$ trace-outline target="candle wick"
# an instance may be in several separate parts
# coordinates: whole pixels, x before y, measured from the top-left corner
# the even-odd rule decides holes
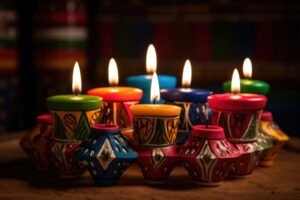
[[[80,90],[76,89],[74,92],[75,97],[76,96],[80,95]]]
[[[157,104],[156,103],[158,96],[155,96],[153,100],[153,104]]]

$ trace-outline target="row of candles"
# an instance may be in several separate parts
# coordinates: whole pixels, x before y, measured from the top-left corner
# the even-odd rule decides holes
[[[181,157],[185,166],[193,178],[203,183],[215,184],[221,181],[229,171],[236,176],[250,175],[258,158],[257,153],[269,148],[260,148],[257,139],[261,113],[267,102],[266,95],[269,89],[269,85],[262,81],[250,80],[252,73],[252,67],[250,59],[245,59],[243,66],[244,75],[248,79],[240,80],[238,72],[235,68],[231,81],[224,82],[223,87],[226,92],[230,91],[233,93],[215,94],[208,90],[190,88],[192,72],[192,67],[189,60],[185,61],[182,80],[182,88],[174,88],[176,84],[176,77],[156,74],[156,55],[154,46],[150,45],[147,52],[146,62],[147,70],[151,75],[132,76],[127,78],[128,85],[136,87],[124,87],[118,86],[118,69],[115,59],[110,60],[108,73],[110,87],[95,88],[87,91],[87,95],[81,95],[81,81],[79,65],[75,63],[72,82],[73,95],[63,95],[48,97],[47,103],[52,119],[46,118],[47,123],[53,119],[54,123],[50,148],[52,154],[51,159],[56,165],[61,176],[72,176],[80,174],[83,170],[82,166],[74,163],[77,159],[81,160],[90,171],[96,183],[103,184],[112,183],[112,178],[108,174],[117,176],[130,162],[123,162],[124,166],[120,168],[121,163],[119,161],[136,158],[145,178],[150,181],[162,181],[169,175],[177,160],[174,158]],[[208,172],[210,178],[204,178],[207,174],[200,177],[199,173],[208,173],[207,169],[223,164],[218,170]],[[21,142],[22,147],[26,150],[26,143],[29,139],[25,137]],[[266,157],[265,165],[270,165],[273,161]],[[263,141],[267,138],[259,135],[260,143],[268,143]],[[135,147],[139,155],[135,156],[131,147]],[[39,168],[48,168],[49,161]],[[130,147],[122,138],[124,137],[129,141]],[[159,104],[161,97],[165,104]],[[101,165],[101,171],[96,166]],[[210,118],[213,125],[209,125]],[[121,133],[118,136],[118,129]],[[109,171],[110,167],[114,171]],[[215,173],[220,175],[211,175]]]

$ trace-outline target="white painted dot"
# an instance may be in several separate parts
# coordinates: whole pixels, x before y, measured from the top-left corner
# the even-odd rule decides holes
[[[189,154],[190,150],[191,149],[187,149],[185,152],[185,154]]]
[[[114,170],[114,174],[117,174],[117,170]]]
[[[88,153],[88,149],[87,148],[84,152],[86,155]]]
[[[121,164],[118,162],[117,165],[119,168]]]
[[[95,152],[94,151],[93,149],[90,153],[90,156],[93,156]]]

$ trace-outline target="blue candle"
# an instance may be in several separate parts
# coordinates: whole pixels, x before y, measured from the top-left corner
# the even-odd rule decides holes
[[[188,137],[193,125],[202,124],[208,124],[208,114],[207,101],[207,97],[213,93],[209,90],[201,89],[196,89],[188,88],[191,82],[191,64],[188,59],[185,63],[182,82],[183,88],[169,89],[161,89],[161,96],[165,103],[180,106],[182,109],[180,117],[179,128],[177,143],[183,143]]]
[[[156,53],[155,50],[154,45],[150,44],[147,51],[146,62],[146,67],[148,75],[139,75],[127,77],[126,82],[128,86],[139,88],[143,90],[143,96],[140,102],[140,103],[147,104],[151,103],[150,100],[150,89],[152,77],[152,75],[149,75],[156,71],[157,63]],[[164,89],[168,89],[175,88],[177,80],[175,76],[165,75],[158,75],[158,77],[160,88]],[[161,104],[161,101],[156,102]]]

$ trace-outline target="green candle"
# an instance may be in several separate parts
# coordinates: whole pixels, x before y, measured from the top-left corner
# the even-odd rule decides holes
[[[47,100],[47,105],[53,117],[54,121],[54,138],[59,140],[76,141],[85,139],[90,133],[90,129],[99,119],[100,113],[100,109],[102,102],[102,98],[86,95],[80,95],[81,89],[81,78],[79,66],[76,61],[73,72],[73,82],[72,87],[74,95],[61,95],[49,97]]]
[[[268,94],[270,86],[269,85],[269,84],[263,81],[257,80],[251,80],[252,74],[252,66],[251,62],[249,58],[247,58],[244,60],[243,67],[243,73],[246,79],[241,79],[240,82],[240,87],[241,93],[250,93],[266,95]],[[223,90],[226,92],[231,92],[231,81],[227,81],[223,83]]]
[[[57,96],[53,96],[48,98],[47,101],[47,105],[50,110],[63,111],[85,111],[90,110],[99,109],[102,102],[102,98],[86,95],[59,95]]]

